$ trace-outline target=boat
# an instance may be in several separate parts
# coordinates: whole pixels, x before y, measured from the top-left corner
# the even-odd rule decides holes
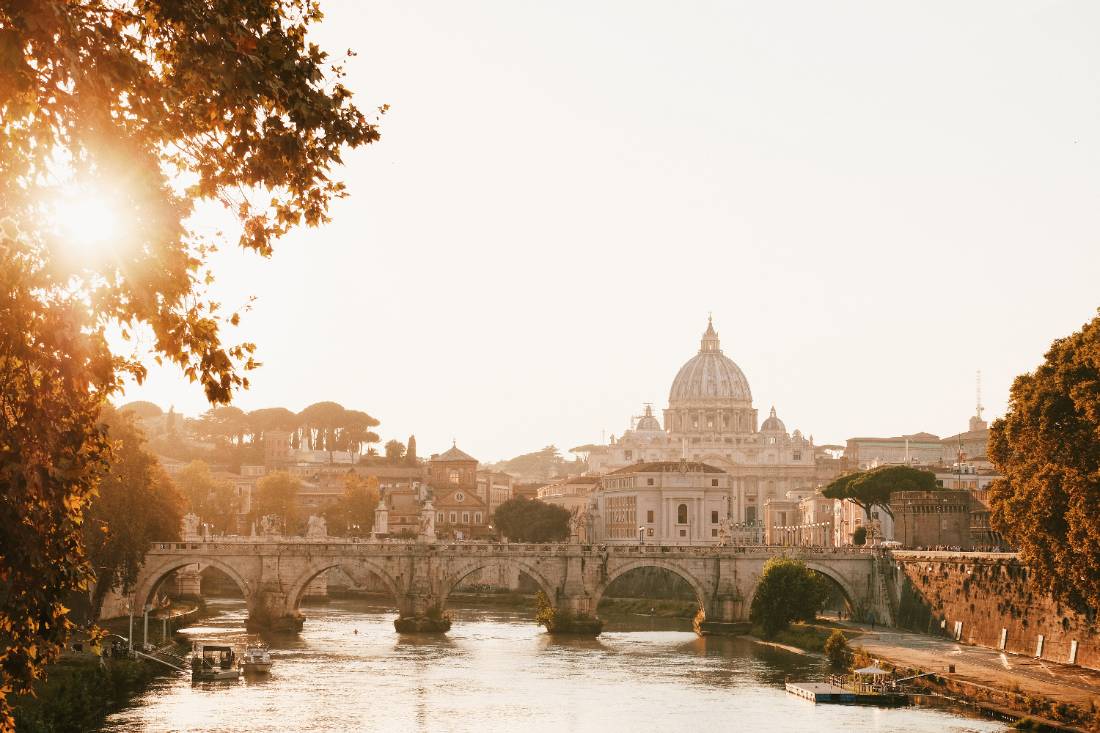
[[[247,675],[253,673],[260,674],[265,674],[269,672],[273,662],[267,645],[258,644],[252,645],[250,644],[246,649],[242,657],[242,662],[244,671]]]
[[[241,672],[235,652],[231,646],[221,645],[197,645],[193,653],[191,661],[192,669],[192,680],[197,681],[211,681],[234,680],[239,679]]]

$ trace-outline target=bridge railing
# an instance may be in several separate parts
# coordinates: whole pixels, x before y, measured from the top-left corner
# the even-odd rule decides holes
[[[351,538],[313,538],[273,536],[260,538],[221,537],[204,540],[154,543],[151,548],[152,553],[230,553],[256,555],[278,552],[299,552],[310,554],[350,550],[357,554],[390,554],[395,552],[430,553],[452,555],[536,555],[548,556],[573,554],[578,550],[585,554],[595,553],[616,556],[660,556],[665,555],[709,557],[722,556],[756,555],[771,556],[784,554],[802,557],[812,556],[849,557],[880,555],[882,550],[864,547],[825,547],[770,545],[739,545],[735,546],[699,545],[532,543],[457,541],[422,543],[410,540],[358,540]]]

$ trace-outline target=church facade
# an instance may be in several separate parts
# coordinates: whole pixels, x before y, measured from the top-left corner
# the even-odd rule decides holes
[[[734,524],[753,524],[762,520],[766,501],[784,499],[788,491],[812,491],[834,478],[838,472],[835,462],[816,455],[812,437],[806,437],[797,429],[789,433],[773,406],[763,422],[759,422],[749,383],[739,366],[723,353],[713,323],[709,320],[697,353],[680,368],[671,385],[663,427],[648,405],[643,416],[619,438],[612,436],[609,443],[589,452],[589,471],[606,475],[640,462],[668,462],[685,460],[717,468],[729,476],[728,521]]]

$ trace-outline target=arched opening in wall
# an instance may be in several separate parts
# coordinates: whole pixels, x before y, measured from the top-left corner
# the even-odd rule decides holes
[[[153,568],[140,576],[133,592],[134,637],[136,643],[165,643],[173,631],[191,624],[201,610],[208,615],[221,615],[230,625],[243,624],[248,614],[250,601],[248,584],[232,566],[208,562],[200,564],[175,560]],[[207,583],[213,583],[218,588],[205,587]],[[148,611],[148,624],[143,618]]]
[[[307,621],[323,619],[360,619],[367,624],[375,622],[389,624],[399,611],[396,584],[382,569],[365,563],[350,562],[329,564],[321,563],[307,569],[297,580],[288,593],[294,609],[302,613]]]
[[[860,611],[855,605],[841,584],[833,577],[814,568],[810,568],[815,575],[824,582],[829,594],[820,612],[821,616],[828,618],[835,618],[850,619],[859,617]]]
[[[481,620],[493,615],[519,615],[526,619],[533,619],[535,615],[537,594],[542,592],[550,603],[555,603],[557,592],[535,568],[512,562],[489,562],[459,569],[451,579],[440,610],[444,610],[453,618],[461,622]]]
[[[703,607],[703,599],[695,586],[688,578],[676,571],[656,565],[635,567],[613,577],[605,587],[597,600],[596,614],[608,624],[608,628],[624,630],[643,628],[690,628],[690,624]]]

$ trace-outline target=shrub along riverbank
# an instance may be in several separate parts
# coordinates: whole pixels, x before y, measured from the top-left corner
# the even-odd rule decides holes
[[[91,730],[99,726],[107,715],[125,704],[164,669],[152,662],[124,659],[111,659],[101,662],[98,656],[87,654],[73,657],[65,657],[49,667],[47,680],[35,686],[36,697],[22,696],[14,699],[16,730],[20,733],[66,733]]]

